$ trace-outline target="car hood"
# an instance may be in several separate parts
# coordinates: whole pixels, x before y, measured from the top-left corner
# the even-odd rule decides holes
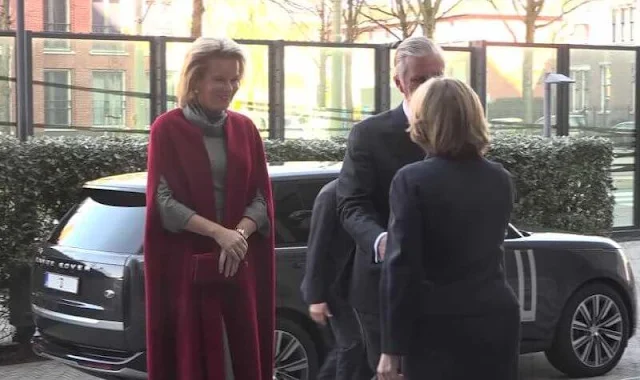
[[[532,243],[539,242],[549,244],[556,243],[562,245],[567,244],[568,247],[578,249],[619,249],[622,247],[615,241],[606,237],[556,232],[529,232],[530,235],[517,240],[527,241]]]

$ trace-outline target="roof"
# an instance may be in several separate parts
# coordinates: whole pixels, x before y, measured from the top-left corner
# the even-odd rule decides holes
[[[311,178],[336,177],[343,163],[338,162],[298,161],[291,161],[280,163],[269,163],[268,168],[270,176],[273,181],[301,178]],[[147,172],[137,172],[100,178],[86,183],[84,188],[111,190],[141,192],[145,192],[147,177]]]

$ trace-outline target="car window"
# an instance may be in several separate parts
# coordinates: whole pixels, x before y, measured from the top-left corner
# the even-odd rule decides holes
[[[275,221],[276,227],[275,232],[277,245],[284,246],[290,245],[301,246],[306,245],[308,237],[313,203],[319,191],[331,179],[321,180],[311,180],[295,179],[297,180],[279,181],[273,183],[274,195]]]
[[[141,253],[144,235],[145,205],[145,194],[119,191],[91,190],[86,189],[81,201],[70,210],[55,228],[50,238],[50,242],[57,245],[75,248],[107,252],[130,254]]]

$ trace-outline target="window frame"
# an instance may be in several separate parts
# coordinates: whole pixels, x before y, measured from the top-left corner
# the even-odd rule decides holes
[[[54,99],[47,99],[48,95],[47,87],[45,84],[43,93],[44,109],[44,120],[45,128],[71,128],[73,124],[72,114],[73,104],[71,87],[67,88],[67,101],[66,99],[67,106],[67,118],[68,122],[66,125],[54,124],[49,124],[47,120],[47,116],[50,109],[48,106],[50,102],[57,104],[57,101]],[[49,68],[45,68],[43,71],[43,77],[44,81],[47,81],[46,74],[52,72],[62,72],[66,73],[66,81],[65,85],[71,86],[72,80],[72,69]],[[60,111],[54,108],[50,108],[56,112]]]
[[[70,9],[70,0],[43,0],[43,30],[46,32],[66,33],[71,32]],[[45,53],[66,52],[71,51],[71,44],[69,39],[48,38],[44,40],[43,47]],[[63,23],[56,22],[56,20],[50,20],[50,18],[54,18],[55,13],[54,10],[60,6],[59,2],[64,3],[65,11],[65,19]],[[59,25],[64,27],[58,28]]]
[[[122,115],[121,119],[123,124],[116,124],[112,125],[108,124],[95,124],[95,98],[92,99],[92,126],[98,128],[126,128],[127,121],[126,120],[127,114],[126,110],[127,106],[127,98],[125,94],[119,95],[111,94],[107,93],[103,93],[104,95],[109,96],[120,96],[122,99]],[[91,70],[92,88],[95,88],[95,81],[94,83],[96,73],[118,73],[121,75],[122,85],[120,91],[125,92],[126,90],[126,70],[121,70],[99,69],[97,70]],[[93,98],[98,92],[93,92]],[[101,121],[105,122],[106,118]]]

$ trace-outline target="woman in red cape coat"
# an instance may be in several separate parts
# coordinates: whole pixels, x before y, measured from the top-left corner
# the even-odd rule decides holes
[[[224,211],[222,220],[216,220],[214,184],[210,158],[203,140],[203,130],[186,119],[183,108],[193,101],[210,111],[225,111],[236,92],[244,67],[244,59],[235,42],[225,39],[200,39],[196,40],[186,59],[178,92],[180,107],[168,112],[157,119],[152,125],[148,153],[147,216],[144,246],[145,265],[147,349],[147,368],[150,380],[222,380],[226,378],[223,339],[223,319],[227,334],[235,380],[272,380],[274,358],[275,292],[273,209],[271,190],[262,140],[254,124],[247,117],[227,110],[223,128],[227,155]],[[156,197],[160,181],[166,182],[175,200],[195,211],[183,231],[176,233],[164,229]],[[254,234],[257,225],[242,214],[258,191],[264,198],[271,227],[267,235]],[[203,256],[208,254],[215,258],[210,282],[194,282],[194,255]],[[225,272],[218,271],[218,263]]]

